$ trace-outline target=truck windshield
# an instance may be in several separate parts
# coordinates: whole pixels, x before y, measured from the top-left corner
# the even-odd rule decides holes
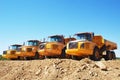
[[[51,42],[62,42],[62,38],[58,36],[52,36],[54,37],[50,37],[49,40]]]
[[[34,41],[29,41],[25,44],[28,46],[38,46],[40,44],[38,42]]]
[[[76,39],[81,40],[86,40],[91,41],[92,39],[91,34],[77,34],[76,37]]]
[[[11,47],[10,45],[10,50],[16,50],[20,47],[16,45],[12,45]]]

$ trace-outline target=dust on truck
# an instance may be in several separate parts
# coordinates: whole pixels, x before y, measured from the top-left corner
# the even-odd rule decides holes
[[[77,40],[71,41],[67,44],[66,54],[70,55],[72,58],[73,59],[77,59],[81,57],[81,58],[84,57],[89,57],[93,60],[96,60],[97,61],[101,59],[102,58],[104,58],[106,60],[111,60],[116,58],[115,52],[113,50],[117,49],[117,44],[113,42],[109,41],[105,39],[100,35],[94,35],[94,33],[92,32],[85,32],[83,33],[79,33],[75,34]]]
[[[10,45],[8,50],[4,51],[3,52],[2,58],[3,57],[4,58],[13,60],[14,58],[14,60],[19,58],[18,57],[16,54],[16,52],[19,48],[20,47],[23,45],[15,44],[14,45]]]
[[[37,51],[38,48],[40,43],[42,43],[38,40],[28,40],[28,41],[24,43],[24,45],[19,49],[20,50],[16,52],[16,53],[20,60],[21,59],[39,59],[39,55]]]
[[[44,58],[55,57],[63,57],[61,58],[66,57],[66,53],[65,53],[67,41],[68,42],[72,40],[75,40],[75,38],[64,38],[64,36],[62,35],[52,35],[54,36],[50,36],[48,37],[49,41],[44,43],[40,44],[38,52],[39,52],[39,55],[46,57]]]

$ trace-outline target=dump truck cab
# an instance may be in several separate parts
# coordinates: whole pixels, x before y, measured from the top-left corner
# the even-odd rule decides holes
[[[40,53],[38,54],[46,57],[59,57],[57,56],[65,57],[66,55],[65,51],[66,47],[66,43],[69,41],[71,40],[69,39],[73,40],[73,38],[64,38],[64,36],[62,35],[52,35],[54,36],[49,36],[48,39],[49,39],[48,42],[40,44],[38,52]]]
[[[12,59],[10,60],[14,59],[18,59],[18,55],[17,57],[16,52],[22,45],[17,44],[11,45],[10,45],[8,49],[9,50],[3,51],[3,54],[2,56],[3,58]]]
[[[71,57],[75,57],[78,56],[83,57],[87,56],[92,55],[94,47],[96,46],[96,44],[92,42],[92,41],[94,34],[95,33],[90,32],[86,32],[84,33],[78,33],[74,35],[77,40],[74,41],[70,41],[67,45],[67,47],[66,54],[71,55],[73,56]]]
[[[77,40],[73,41],[70,41],[67,45],[66,54],[71,55],[72,58],[75,59],[78,57],[89,57],[94,60],[100,60],[103,56],[103,52],[106,51],[114,50],[116,48],[116,44],[107,40],[103,39],[104,38],[100,35],[95,36],[93,32],[85,32],[83,33],[79,33],[75,34]]]
[[[35,58],[38,59],[39,57],[39,55],[37,51],[38,47],[40,43],[40,41],[38,40],[28,40],[28,41],[24,43],[24,44],[19,50],[16,54],[18,55],[20,59],[24,59],[22,58],[29,59]]]

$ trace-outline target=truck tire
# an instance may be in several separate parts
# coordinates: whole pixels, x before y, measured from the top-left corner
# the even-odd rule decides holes
[[[100,53],[99,48],[95,47],[93,53],[93,54],[90,58],[95,61],[99,61],[101,58],[101,57]]]
[[[9,59],[12,60],[18,60],[16,59]]]
[[[107,53],[105,57],[105,60],[112,60],[113,59],[113,55],[111,51],[107,51]]]
[[[17,60],[21,60],[20,56],[18,56]]]
[[[115,52],[113,51],[111,51],[112,55],[112,59],[115,60],[116,58]]]
[[[24,57],[24,60],[32,60],[34,58],[30,57]]]
[[[65,46],[62,50],[61,54],[61,58],[66,58],[66,51],[65,53],[66,48]]]
[[[73,56],[72,54],[71,58],[74,60],[77,60],[77,56]]]
[[[112,52],[113,58],[114,61],[116,59],[116,55],[114,51]]]
[[[36,52],[34,58],[35,59],[39,59],[39,54],[40,53]]]
[[[49,59],[50,57],[49,56],[45,56],[45,59]]]
[[[18,56],[18,60],[25,60],[25,58],[23,57]]]

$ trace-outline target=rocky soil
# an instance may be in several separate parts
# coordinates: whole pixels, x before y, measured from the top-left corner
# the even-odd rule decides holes
[[[77,61],[78,60],[65,59],[50,59],[38,60],[20,61],[7,61],[9,60],[4,61],[0,61],[0,80],[120,80],[120,60],[115,60],[107,61],[101,60],[103,61],[93,61],[87,58]]]

